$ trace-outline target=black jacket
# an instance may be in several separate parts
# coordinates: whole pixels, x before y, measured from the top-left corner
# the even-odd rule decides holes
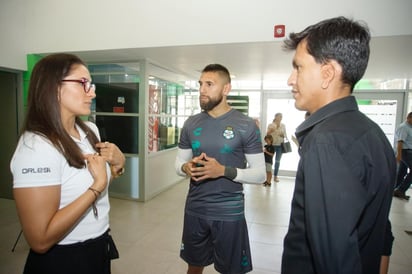
[[[354,274],[379,273],[380,257],[385,254],[384,240],[391,232],[387,225],[396,173],[396,163],[393,150],[386,136],[376,124],[359,111],[354,96],[349,96],[331,103],[316,111],[297,128],[296,135],[301,146],[299,150],[301,158],[298,166],[289,227],[284,243],[284,250],[282,260],[282,274],[303,274],[308,273],[337,274],[341,273]]]

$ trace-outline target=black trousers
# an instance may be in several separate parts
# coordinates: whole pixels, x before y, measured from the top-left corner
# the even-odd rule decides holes
[[[109,230],[97,238],[88,240],[84,242],[67,245],[56,245],[50,249],[46,254],[39,254],[30,249],[24,269],[24,274],[111,274],[111,267],[110,263],[111,259],[118,258],[118,253],[112,238],[109,234]]]
[[[412,182],[412,149],[405,149],[403,150],[402,151],[402,160],[405,165],[409,168],[409,170],[406,176],[399,184],[397,187],[397,189],[403,193],[405,193],[409,188]]]

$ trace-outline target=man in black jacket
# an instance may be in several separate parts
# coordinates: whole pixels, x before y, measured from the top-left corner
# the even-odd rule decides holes
[[[334,274],[343,273],[352,274],[379,273],[381,255],[387,255],[393,241],[388,219],[396,172],[396,163],[393,150],[382,130],[377,125],[358,110],[356,99],[351,95],[354,87],[364,74],[368,63],[370,34],[366,26],[343,17],[339,17],[322,21],[305,29],[299,33],[292,33],[285,42],[285,49],[295,50],[292,72],[287,84],[291,86],[296,108],[312,113],[296,130],[296,136],[300,145],[299,153],[301,157],[298,168],[288,232],[284,240],[284,250],[282,260],[282,274],[298,274],[313,273]]]

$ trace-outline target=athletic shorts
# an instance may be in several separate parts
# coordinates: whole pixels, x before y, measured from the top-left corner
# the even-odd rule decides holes
[[[266,172],[272,172],[272,164],[270,163],[265,163],[266,168]]]
[[[235,221],[213,221],[200,218],[185,214],[182,241],[180,253],[181,258],[190,265],[195,266],[207,266],[214,263],[214,267],[218,272],[227,274],[231,273],[236,274],[246,273],[252,270],[252,264],[246,219]]]

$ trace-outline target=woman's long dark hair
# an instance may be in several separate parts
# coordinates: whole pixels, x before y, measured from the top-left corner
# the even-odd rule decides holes
[[[64,156],[71,167],[82,168],[86,166],[82,152],[71,137],[64,128],[62,123],[58,91],[62,80],[69,74],[74,65],[82,65],[86,66],[83,61],[74,55],[60,53],[47,56],[40,60],[35,66],[31,75],[28,93],[28,100],[27,113],[22,132],[30,131],[46,137]],[[99,140],[92,130],[77,116],[75,122],[86,134],[88,140],[97,152],[99,150],[94,146]]]

